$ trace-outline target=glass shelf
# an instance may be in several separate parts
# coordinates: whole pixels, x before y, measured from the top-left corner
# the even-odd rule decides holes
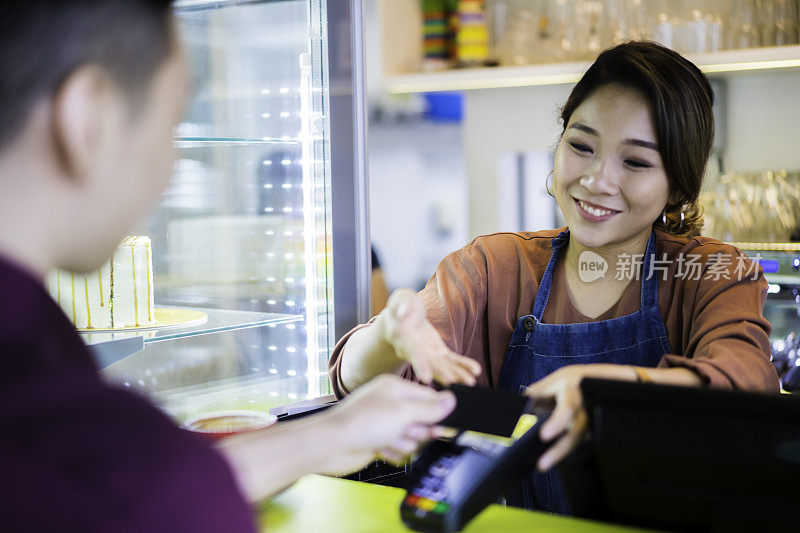
[[[133,337],[142,337],[144,343],[157,342],[226,331],[257,327],[272,324],[283,324],[300,321],[304,318],[300,315],[216,309],[205,308],[187,307],[181,309],[187,309],[205,312],[209,318],[204,323],[183,328],[172,326],[166,329],[155,329],[91,333],[87,332],[81,332],[81,336],[88,345],[93,345],[116,341]],[[182,308],[170,306],[170,308]]]
[[[201,324],[184,327],[172,327],[165,329],[156,329],[91,333],[85,332],[80,333],[85,343],[91,348],[96,362],[101,369],[109,366],[143,350],[145,344],[198,336],[214,333],[303,321],[302,315],[214,309],[210,308],[189,307],[185,308],[206,313],[208,319]]]
[[[176,0],[173,5],[178,12],[184,12],[194,10],[192,9],[203,10],[210,7],[217,8],[246,3],[239,0]],[[264,4],[275,3],[284,1],[286,0],[260,0],[259,3]]]
[[[231,138],[215,138],[193,137],[178,137],[173,140],[179,148],[191,148],[207,146],[216,144],[220,144],[228,146],[235,145],[295,145],[299,143],[299,140],[295,138],[269,138],[253,139]]]

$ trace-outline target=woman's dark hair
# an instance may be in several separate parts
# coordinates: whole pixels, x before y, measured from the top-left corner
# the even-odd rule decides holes
[[[63,81],[79,66],[95,63],[105,69],[128,95],[133,109],[141,102],[155,72],[173,48],[173,37],[170,0],[23,0],[5,5],[0,22],[0,151],[17,136],[37,101],[55,92]]]
[[[703,176],[714,138],[713,91],[705,75],[692,63],[674,51],[650,41],[633,41],[618,45],[602,52],[574,88],[561,111],[564,131],[575,109],[598,88],[610,84],[617,84],[640,91],[650,103],[660,155],[669,181],[670,200],[665,209],[666,225],[660,216],[654,223],[654,227],[676,235],[697,236],[702,228],[702,209],[698,202]]]

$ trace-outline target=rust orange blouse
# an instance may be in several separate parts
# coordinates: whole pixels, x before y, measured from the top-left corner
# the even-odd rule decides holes
[[[770,362],[770,323],[762,316],[768,289],[762,271],[735,247],[706,237],[684,238],[656,231],[656,261],[663,269],[656,272],[659,277],[659,305],[673,353],[664,355],[660,367],[686,367],[698,373],[710,386],[769,392],[779,391],[778,375]],[[531,312],[538,288],[552,251],[551,239],[566,228],[545,231],[495,234],[480,237],[445,258],[420,294],[425,304],[428,317],[451,350],[481,362],[483,371],[477,382],[482,386],[496,387],[510,338],[518,318]],[[629,283],[617,303],[596,319],[585,317],[574,307],[567,292],[562,260],[555,270],[549,301],[542,320],[549,323],[571,323],[604,320],[633,313],[640,307],[640,282],[638,276]],[[329,363],[329,372],[334,392],[339,398],[348,392],[342,384],[339,365],[342,347],[353,331],[367,325],[357,327],[342,338],[334,350]],[[410,368],[404,374],[412,379]],[[690,262],[700,266],[689,268]]]

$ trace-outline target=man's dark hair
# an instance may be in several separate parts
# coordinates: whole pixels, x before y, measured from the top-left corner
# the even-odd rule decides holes
[[[8,4],[0,17],[0,151],[15,138],[27,120],[35,104],[43,98],[52,95],[60,85],[75,69],[87,64],[95,64],[105,69],[126,93],[134,106],[140,101],[155,72],[172,50],[171,2],[167,0],[25,0]]]
[[[650,103],[659,150],[669,182],[670,193],[676,197],[675,201],[667,205],[664,214],[666,224],[659,218],[653,226],[671,234],[697,236],[702,228],[702,209],[698,202],[705,168],[714,140],[713,92],[706,76],[692,63],[674,51],[650,41],[631,41],[603,51],[573,89],[561,112],[562,123],[565,130],[574,110],[598,88],[611,84],[618,84],[638,90]]]

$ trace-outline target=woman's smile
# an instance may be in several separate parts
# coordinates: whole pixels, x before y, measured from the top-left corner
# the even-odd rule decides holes
[[[575,202],[578,213],[585,220],[592,222],[602,222],[607,220],[620,213],[621,211],[611,209],[601,205],[574,198],[573,199]]]

